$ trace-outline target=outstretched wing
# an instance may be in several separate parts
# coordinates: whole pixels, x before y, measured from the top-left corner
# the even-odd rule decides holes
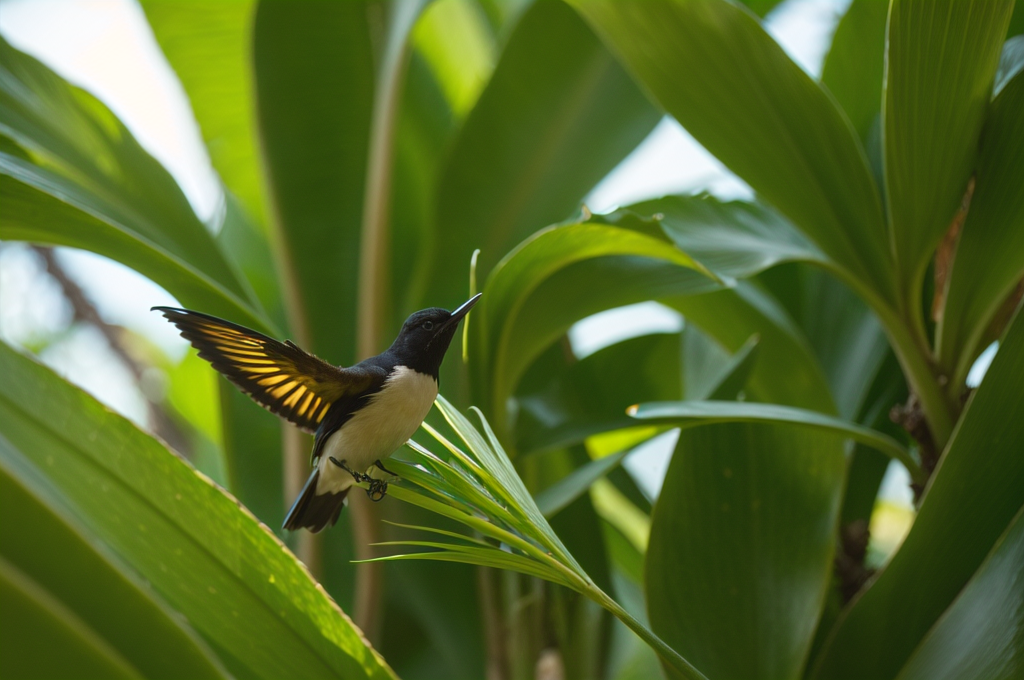
[[[375,376],[364,371],[336,367],[304,351],[289,341],[283,343],[250,329],[200,312],[168,307],[153,307],[179,328],[182,336],[187,339],[212,366],[262,406],[309,432],[314,432],[335,402],[361,393],[372,388]]]

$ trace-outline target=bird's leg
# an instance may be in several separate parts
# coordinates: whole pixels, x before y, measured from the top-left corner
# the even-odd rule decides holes
[[[387,469],[382,463],[379,459],[374,462],[374,466],[388,474],[398,478],[397,474]]]
[[[357,483],[368,483],[367,494],[372,501],[377,502],[383,499],[386,494],[388,485],[387,481],[375,479],[364,473],[359,473],[354,471],[348,467],[345,461],[339,461],[334,456],[329,457],[330,462],[351,474]]]
[[[357,483],[366,482],[373,482],[372,478],[364,473],[359,473],[348,467],[345,461],[340,461],[334,457],[329,457],[330,462],[344,470],[353,476],[353,477]]]

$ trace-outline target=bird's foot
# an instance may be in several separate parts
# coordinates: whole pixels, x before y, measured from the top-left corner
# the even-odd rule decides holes
[[[329,459],[331,463],[351,474],[354,479],[357,483],[367,483],[368,487],[366,490],[368,496],[372,501],[377,502],[383,499],[387,492],[388,483],[384,480],[376,479],[367,474],[357,472],[348,467],[345,460],[340,461],[332,456]],[[383,468],[378,460],[374,464],[390,474],[394,474]]]
[[[378,502],[383,499],[387,492],[388,485],[387,481],[370,478],[369,481],[369,486],[367,490],[367,494],[371,501]]]

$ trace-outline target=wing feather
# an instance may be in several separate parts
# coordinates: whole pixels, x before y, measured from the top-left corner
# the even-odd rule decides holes
[[[315,432],[334,403],[360,394],[372,388],[376,375],[356,367],[348,368],[337,367],[301,349],[290,341],[281,342],[247,328],[200,312],[168,307],[153,307],[179,328],[182,334],[212,366],[263,407],[309,432]]]

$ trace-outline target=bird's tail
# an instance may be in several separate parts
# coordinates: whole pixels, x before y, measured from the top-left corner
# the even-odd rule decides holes
[[[311,533],[317,533],[326,527],[333,526],[339,517],[348,493],[348,488],[336,493],[327,492],[320,494],[315,493],[320,472],[318,466],[312,473],[288,513],[283,524],[284,529],[293,531],[302,528],[308,529]]]

